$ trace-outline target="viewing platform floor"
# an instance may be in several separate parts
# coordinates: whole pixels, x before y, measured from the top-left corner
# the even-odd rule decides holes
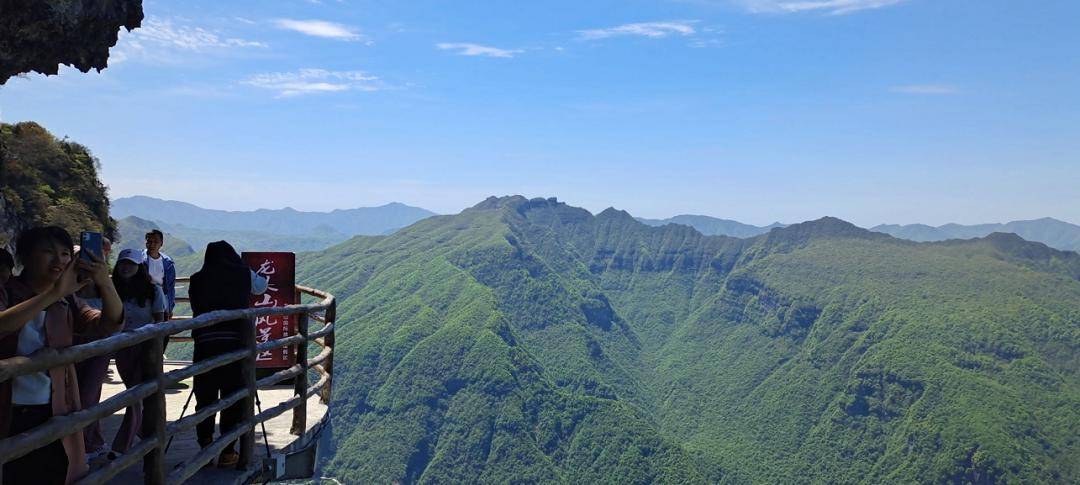
[[[272,453],[281,453],[300,438],[290,432],[293,411],[286,412],[266,422],[266,438]],[[221,469],[210,465],[192,476],[186,483],[202,485],[235,484],[247,483],[255,470]],[[167,469],[171,470],[178,464],[194,456],[200,449],[197,443],[194,428],[175,436],[166,456]],[[181,389],[170,389],[166,391],[167,421],[172,422],[180,418],[182,409],[191,392],[192,380],[188,379],[180,383],[185,387]],[[294,395],[293,385],[276,387],[258,392],[262,410],[268,409],[285,401]],[[328,407],[315,395],[307,400],[307,433],[311,433],[322,424]],[[104,400],[126,389],[113,363],[111,364],[100,398]],[[101,421],[103,438],[110,445],[121,423],[124,411],[122,410]],[[143,484],[142,465],[135,465],[117,475],[110,483],[121,484]],[[255,426],[255,459],[258,463],[267,457],[262,426]],[[187,364],[172,364],[165,362],[165,372],[183,367]],[[195,401],[193,397],[184,416],[195,413]]]

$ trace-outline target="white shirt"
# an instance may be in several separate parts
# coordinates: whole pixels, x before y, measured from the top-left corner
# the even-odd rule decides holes
[[[45,371],[31,374],[19,376],[13,379],[12,396],[12,403],[18,405],[34,405],[49,404],[51,396],[51,379]],[[39,315],[22,327],[19,333],[16,355],[25,356],[45,347],[45,339],[44,324],[47,312],[41,311]]]
[[[161,286],[164,282],[165,270],[164,272],[163,258],[159,253],[159,257],[155,259],[147,254],[147,263],[150,277],[155,285]]]

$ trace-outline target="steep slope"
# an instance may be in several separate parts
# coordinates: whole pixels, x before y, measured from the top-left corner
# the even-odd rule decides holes
[[[336,382],[333,427],[335,452],[327,467],[334,476],[352,483],[426,482],[545,483],[579,483],[620,478],[632,482],[701,483],[702,479],[688,455],[661,436],[640,409],[618,398],[619,391],[634,392],[629,372],[607,357],[606,345],[633,353],[634,337],[623,325],[604,314],[604,303],[583,293],[574,279],[556,272],[518,246],[516,236],[504,220],[511,206],[473,209],[455,217],[434,217],[385,238],[358,238],[302,262],[301,279],[329,288],[341,298],[339,320],[347,323],[337,333]]]
[[[1076,436],[1080,435],[1080,263],[1074,255],[1000,234],[975,241],[921,244],[867,231],[832,217],[784,228],[750,239],[705,236],[685,225],[649,227],[612,208],[595,216],[551,199],[491,198],[458,215],[430,218],[388,237],[361,237],[301,260],[301,280],[334,291],[341,299],[332,448],[326,472],[348,481],[377,482],[503,481],[512,476],[527,482],[619,481],[769,483],[989,482],[993,481],[1056,482],[1080,474]]]

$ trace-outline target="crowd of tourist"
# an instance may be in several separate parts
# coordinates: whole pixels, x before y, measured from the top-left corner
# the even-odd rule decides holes
[[[15,239],[15,256],[0,248],[0,359],[30,355],[44,348],[61,349],[171,320],[176,303],[174,262],[163,252],[164,234],[157,229],[145,234],[145,249],[122,249],[110,269],[111,242],[104,238],[100,254],[81,250],[63,227],[47,226],[25,230]],[[76,364],[25,375],[0,383],[0,439],[33,429],[50,419],[98,404],[111,361],[127,389],[145,381],[141,357],[153,348],[151,340],[107,355],[82,360]],[[140,402],[128,407],[112,442],[107,444],[99,421],[2,465],[3,484],[66,484],[85,476],[93,463],[115,459],[133,447],[140,437],[143,408]],[[248,308],[251,294],[260,294],[267,289],[267,281],[249,269],[234,248],[225,241],[208,244],[202,268],[191,277],[188,293],[192,310],[196,316],[215,310]],[[240,318],[193,330],[194,361],[200,361],[242,348],[244,332],[252,332],[252,321]],[[244,386],[240,361],[194,377],[193,390],[197,412]],[[241,422],[242,402],[223,409],[219,433],[227,434]],[[197,425],[197,441],[203,448],[213,441],[216,417],[212,415]],[[235,467],[239,457],[232,443],[219,454],[217,467]]]

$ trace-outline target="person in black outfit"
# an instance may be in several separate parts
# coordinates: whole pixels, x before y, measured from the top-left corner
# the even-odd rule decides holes
[[[190,305],[195,316],[217,310],[245,309],[249,307],[250,294],[260,294],[266,287],[265,280],[255,275],[244,263],[233,247],[223,240],[208,244],[202,269],[191,276],[189,291]],[[238,319],[218,323],[214,325],[193,330],[194,350],[193,362],[198,362],[243,348],[244,334],[254,332],[251,319]],[[245,387],[242,377],[242,361],[237,361],[195,376],[193,390],[196,401],[196,412]],[[220,434],[225,434],[234,429],[242,420],[243,400],[223,409],[220,424]],[[196,426],[197,441],[203,448],[213,441],[215,415],[211,415]],[[235,467],[239,457],[232,442],[224,449],[218,459],[218,467]]]

